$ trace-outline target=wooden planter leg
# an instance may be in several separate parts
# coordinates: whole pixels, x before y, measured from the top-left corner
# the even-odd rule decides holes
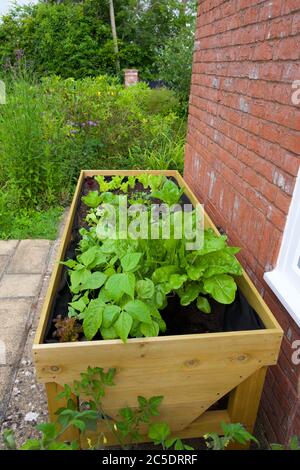
[[[48,408],[49,420],[53,423],[57,422],[57,417],[56,412],[59,408],[67,406],[67,400],[63,398],[61,399],[57,399],[58,394],[63,391],[63,387],[53,382],[45,384],[47,396],[48,404]],[[79,444],[80,440],[80,435],[79,430],[74,427],[70,427],[60,438],[61,441],[68,441],[70,442],[76,440]],[[70,396],[74,402],[78,405],[78,398],[74,395]]]
[[[228,407],[228,414],[232,423],[242,423],[251,434],[254,428],[261,396],[263,389],[267,367],[262,367],[254,373],[231,392]],[[231,450],[246,449],[250,447],[250,443],[244,446],[237,443],[235,444],[231,444],[228,448]]]

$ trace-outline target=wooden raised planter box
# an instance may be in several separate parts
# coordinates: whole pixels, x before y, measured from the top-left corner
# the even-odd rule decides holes
[[[222,433],[220,422],[241,422],[252,432],[254,426],[266,372],[268,366],[276,364],[282,337],[282,330],[246,273],[237,279],[238,287],[259,316],[266,329],[257,330],[130,339],[125,345],[119,340],[84,341],[80,342],[44,344],[44,338],[53,300],[61,279],[62,267],[58,262],[54,268],[35,338],[33,352],[38,382],[45,383],[47,392],[50,418],[55,421],[55,410],[64,404],[55,398],[64,384],[71,384],[88,367],[116,368],[115,387],[110,388],[103,402],[104,408],[109,415],[114,415],[123,406],[136,406],[137,395],[149,397],[155,395],[164,395],[159,420],[165,420],[170,426],[173,433],[178,437],[184,438],[199,437],[208,432]],[[146,171],[82,171],[78,183],[61,243],[57,261],[63,261],[70,240],[73,221],[84,177],[97,175],[135,175]],[[149,173],[164,174],[175,178],[193,204],[199,201],[177,171],[149,171]],[[207,410],[225,394],[229,394],[227,409]],[[212,221],[205,214],[205,228],[210,227],[218,233]],[[78,438],[75,428],[67,438]],[[115,443],[113,436],[108,435],[108,444]]]

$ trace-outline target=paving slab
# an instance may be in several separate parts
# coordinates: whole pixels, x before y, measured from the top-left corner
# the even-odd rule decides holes
[[[11,299],[7,300],[2,300],[0,304],[0,344],[5,345],[6,355],[6,364],[11,365],[16,364],[20,357],[21,346],[25,343],[28,331],[28,321],[32,302],[31,299]]]
[[[7,298],[33,297],[34,297],[38,294],[39,286],[41,279],[41,275],[37,274],[4,274],[0,282],[0,299]]]
[[[14,251],[16,248],[19,242],[19,240],[0,240],[0,255],[11,255]]]
[[[0,255],[0,277],[3,272],[6,266],[9,259],[9,256],[7,255]]]
[[[22,240],[19,244],[11,260],[7,269],[7,273],[16,274],[40,274],[44,272],[51,244],[50,240],[44,240]]]

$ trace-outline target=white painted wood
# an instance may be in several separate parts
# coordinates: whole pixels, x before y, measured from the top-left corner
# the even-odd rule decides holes
[[[281,246],[277,262],[276,268],[273,270],[264,274],[264,279],[299,326],[300,326],[300,168],[299,170],[285,228]]]

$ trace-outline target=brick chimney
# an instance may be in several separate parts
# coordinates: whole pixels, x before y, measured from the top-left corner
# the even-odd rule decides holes
[[[125,86],[126,88],[130,86],[134,85],[139,82],[138,71],[137,69],[125,69],[124,72],[124,80]]]

